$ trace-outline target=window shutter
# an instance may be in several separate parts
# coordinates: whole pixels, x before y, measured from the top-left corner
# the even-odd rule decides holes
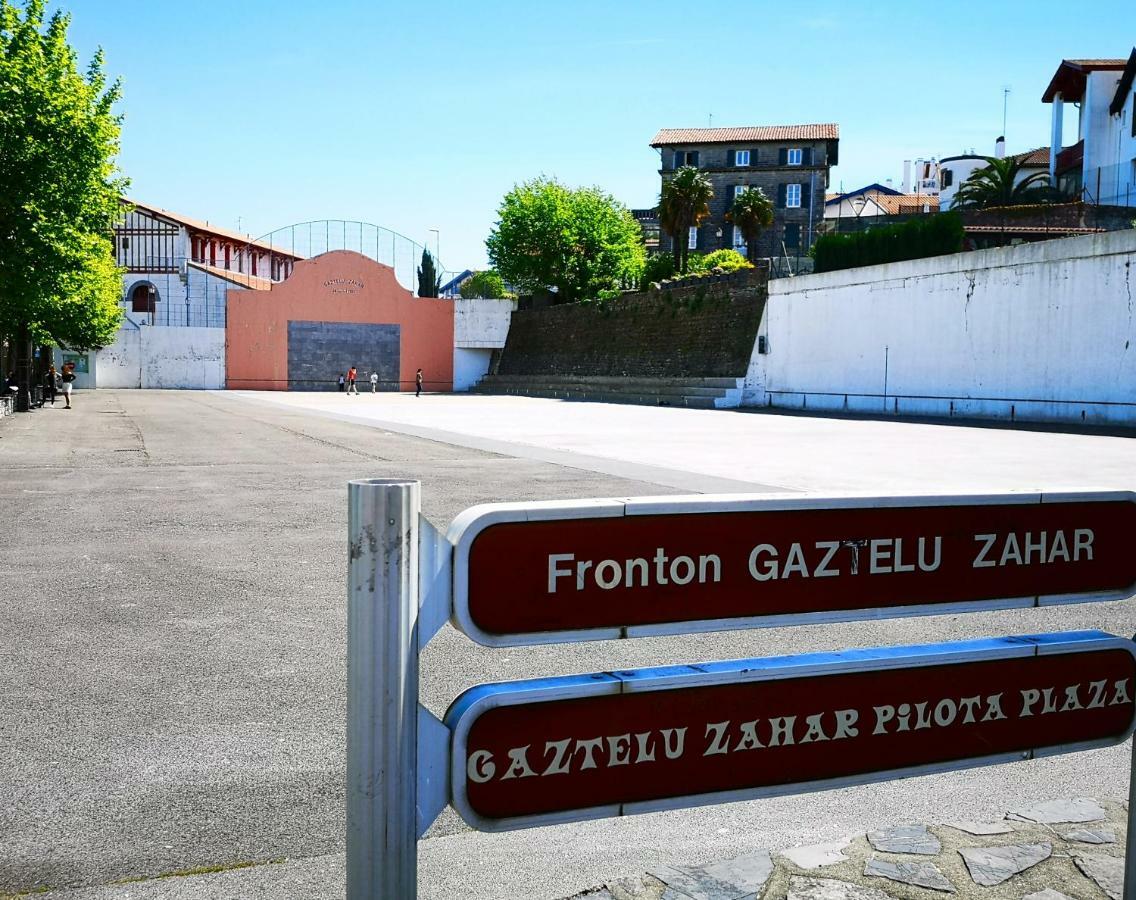
[[[811,186],[807,183],[803,183],[801,186],[801,208],[808,208],[810,204],[810,198]]]
[[[681,167],[683,163],[683,151],[675,151],[674,154],[673,164],[673,168],[677,169]]]
[[[812,157],[813,147],[805,147],[802,151],[802,164],[806,166],[812,166]]]
[[[693,158],[690,164],[695,167],[699,167],[699,151],[694,151],[689,155]]]
[[[777,186],[777,208],[786,208],[786,202],[787,186],[784,182]]]
[[[787,165],[787,148],[781,147],[778,151],[778,165],[783,166]]]

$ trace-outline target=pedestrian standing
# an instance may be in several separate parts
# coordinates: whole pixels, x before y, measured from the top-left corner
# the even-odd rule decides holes
[[[377,372],[371,372],[370,377],[371,389],[373,394],[377,392],[377,388],[379,379]]]
[[[415,383],[416,381],[416,397],[420,396],[423,384],[423,370],[418,367],[416,374]]]
[[[44,380],[45,398],[49,400],[54,408],[57,391],[57,372],[53,364],[49,368]]]
[[[344,373],[340,373],[338,377],[338,388],[339,392],[344,392],[345,388],[346,377]]]
[[[64,363],[60,377],[62,390],[66,404],[65,409],[71,409],[71,398],[73,383],[76,377],[74,372],[75,364],[71,362]]]
[[[347,393],[357,395],[358,392],[356,384],[357,374],[357,370],[355,366],[349,368],[347,375]]]

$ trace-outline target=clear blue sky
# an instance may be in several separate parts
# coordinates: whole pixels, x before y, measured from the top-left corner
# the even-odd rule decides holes
[[[294,222],[326,218],[370,221],[433,244],[429,228],[441,229],[441,259],[449,269],[484,265],[484,243],[501,197],[515,183],[544,173],[571,185],[597,184],[631,207],[653,206],[659,189],[658,156],[647,144],[660,127],[728,125],[836,122],[841,127],[840,160],[832,181],[849,189],[902,174],[903,159],[990,151],[1002,127],[1003,85],[1011,86],[1007,132],[1011,153],[1049,143],[1049,109],[1039,98],[1062,57],[1126,57],[1136,41],[1136,5],[1130,0],[1092,0],[1076,10],[1057,2],[856,3],[678,2],[408,2],[247,0],[205,4],[142,0],[63,0],[73,14],[72,40],[85,60],[98,44],[106,51],[109,72],[124,77],[122,164],[136,198],[230,227],[257,235]]]

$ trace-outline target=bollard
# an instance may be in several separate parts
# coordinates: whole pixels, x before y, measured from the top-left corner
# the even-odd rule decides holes
[[[346,792],[347,818],[346,851],[348,900],[414,900],[417,887],[416,785],[417,781],[418,616],[419,600],[418,562],[420,482],[400,480],[367,480],[349,482],[348,662]]]

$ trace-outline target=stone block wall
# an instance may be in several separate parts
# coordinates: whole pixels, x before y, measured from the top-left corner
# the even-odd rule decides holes
[[[741,270],[730,276],[708,277],[683,285],[631,294],[609,301],[592,301],[515,312],[497,373],[538,377],[548,375],[652,377],[741,377],[745,376],[767,295],[767,270]]]

